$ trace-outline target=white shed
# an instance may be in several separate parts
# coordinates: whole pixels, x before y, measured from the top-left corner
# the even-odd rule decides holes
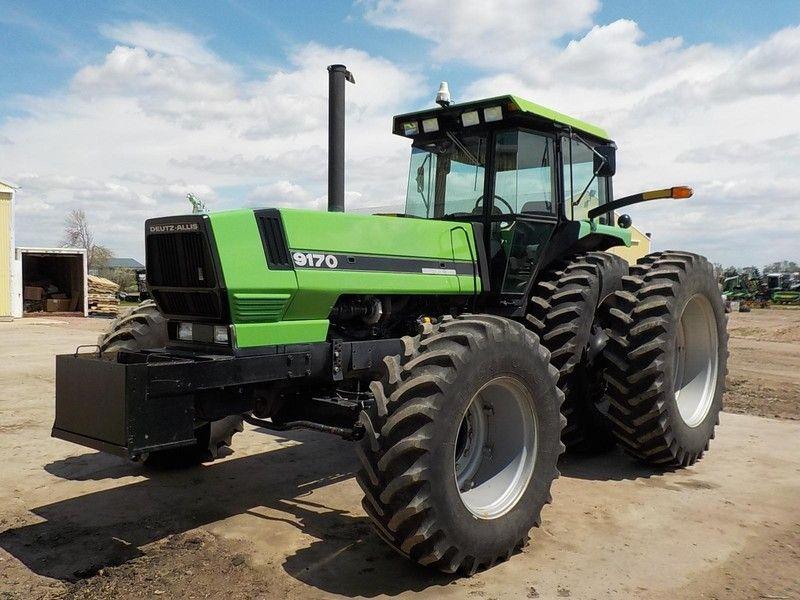
[[[12,280],[14,286],[12,290],[12,313],[14,317],[20,317],[29,312],[45,312],[74,313],[88,317],[88,287],[86,250],[79,248],[47,248],[17,247],[14,257]]]

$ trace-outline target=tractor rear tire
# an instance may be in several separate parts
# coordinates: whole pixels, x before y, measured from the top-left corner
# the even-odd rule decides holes
[[[608,415],[614,435],[626,451],[647,463],[666,468],[688,466],[697,461],[708,448],[719,420],[727,370],[727,319],[712,265],[703,256],[682,252],[669,251],[643,259],[643,268],[631,269],[634,274],[624,279],[624,291],[616,292],[608,304],[604,318],[610,340],[604,350]]]
[[[540,344],[536,335],[519,323],[492,315],[465,315],[457,318],[445,317],[436,325],[427,327],[420,337],[404,337],[405,350],[402,355],[384,358],[381,378],[370,385],[376,405],[359,416],[366,433],[356,449],[363,467],[356,478],[364,493],[362,504],[379,535],[393,548],[412,561],[450,573],[459,572],[469,575],[505,559],[527,543],[530,529],[540,524],[542,507],[551,501],[550,486],[559,473],[555,465],[563,449],[559,436],[564,420],[559,411],[563,396],[557,385],[558,372],[550,364],[548,351]]]
[[[166,321],[159,311],[153,300],[147,300],[135,307],[126,311],[113,321],[108,331],[99,336],[98,343],[101,352],[114,352],[122,350],[135,351],[146,349],[163,348],[168,342],[168,337]],[[232,415],[216,421],[199,423],[195,429],[196,445],[152,452],[140,458],[146,465],[162,468],[184,467],[211,461],[221,456],[223,449],[230,446],[232,435],[243,430],[242,416]]]
[[[596,406],[603,401],[603,380],[599,367],[590,360],[588,345],[593,334],[602,330],[597,318],[598,306],[614,292],[622,289],[622,278],[628,274],[628,264],[624,259],[606,252],[586,252],[561,261],[538,278],[526,317],[531,327],[540,337],[542,343],[551,352],[551,362],[559,371],[559,386],[565,397],[561,410],[568,422],[562,433],[562,440],[569,451],[596,452],[608,449],[615,444],[605,417]]]

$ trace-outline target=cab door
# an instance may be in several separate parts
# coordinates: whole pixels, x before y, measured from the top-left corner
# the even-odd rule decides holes
[[[494,137],[493,160],[494,171],[493,200],[491,214],[490,257],[493,289],[498,290],[508,302],[522,304],[530,280],[535,276],[539,261],[558,221],[555,181],[555,136],[521,129],[499,130]]]

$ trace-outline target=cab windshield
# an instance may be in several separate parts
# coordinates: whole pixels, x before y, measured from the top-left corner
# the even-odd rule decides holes
[[[413,147],[409,170],[405,214],[426,218],[440,218],[446,215],[479,214],[482,210],[487,140],[486,136],[482,134],[466,136],[448,132],[445,138],[432,142]]]

